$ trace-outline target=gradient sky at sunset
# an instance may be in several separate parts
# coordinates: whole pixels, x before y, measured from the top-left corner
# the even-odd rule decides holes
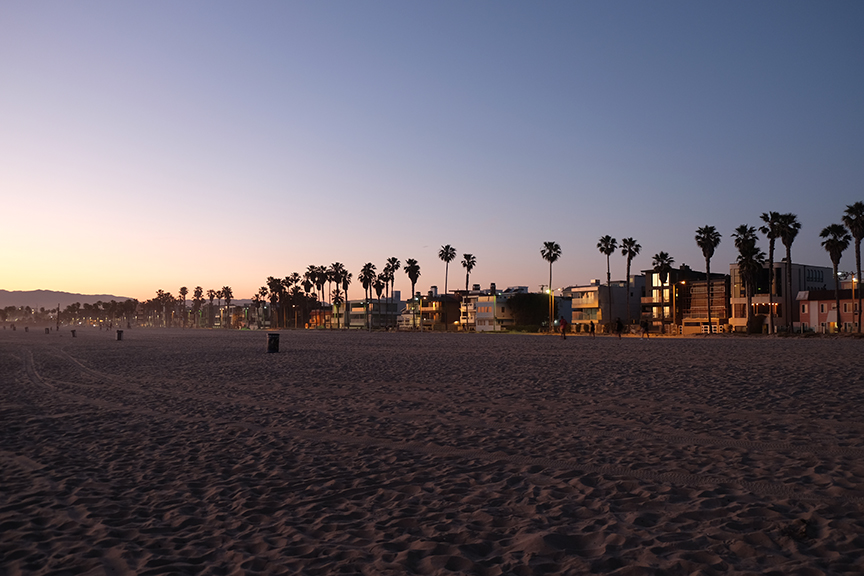
[[[564,252],[554,271],[556,287],[605,277],[605,259],[595,247],[600,235],[635,236],[644,250],[633,266],[642,270],[661,249],[698,270],[705,264],[693,238],[696,227],[713,224],[724,236],[711,267],[720,271],[736,258],[730,234],[738,224],[758,225],[760,212],[796,212],[803,226],[792,252],[796,261],[830,266],[817,234],[824,226],[839,221],[845,205],[864,199],[864,3],[858,1],[662,2],[346,2],[8,2],[0,3],[0,195],[4,217],[0,232],[0,289],[47,289],[149,298],[159,289],[232,286],[236,298],[249,298],[266,279],[340,260],[355,276],[367,260],[381,268],[389,256],[418,259],[422,270],[418,289],[444,285],[444,267],[436,252],[447,243],[478,258],[471,283],[540,286],[549,276],[540,252],[544,240],[558,241]],[[449,286],[464,286],[464,270],[452,262]],[[612,276],[624,278],[624,258],[615,256]],[[400,271],[396,288],[408,292],[408,278]],[[852,249],[840,267],[853,269]],[[355,281],[350,296],[363,291]]]

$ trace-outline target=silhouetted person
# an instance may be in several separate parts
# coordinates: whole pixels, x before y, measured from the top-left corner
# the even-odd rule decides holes
[[[595,325],[592,320],[589,324],[589,332],[591,337],[594,338],[595,336]]]
[[[561,316],[559,322],[561,337],[562,339],[566,340],[567,323],[563,316]]]
[[[619,317],[616,320],[616,331],[619,339],[621,338],[623,329],[623,325]]]

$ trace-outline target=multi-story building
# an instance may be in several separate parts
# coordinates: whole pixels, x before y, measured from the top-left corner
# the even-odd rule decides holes
[[[356,300],[350,300],[345,303],[333,305],[332,318],[328,318],[328,326],[346,328],[394,328],[398,325],[400,314],[406,303],[401,301],[401,291],[394,290],[391,298],[386,297]]]
[[[840,312],[838,320],[836,295],[834,290],[811,290],[798,292],[796,299],[799,329],[804,332],[813,331],[824,333],[833,332],[858,332],[858,299],[860,287],[855,279],[841,282],[840,299]]]
[[[492,284],[489,290],[482,294],[478,294],[475,306],[475,330],[479,332],[500,331],[505,330],[515,325],[515,318],[506,302],[515,294],[528,293],[528,288],[524,286],[509,287],[502,291],[497,290],[495,284]]]
[[[722,274],[711,274],[711,318],[712,326],[708,328],[708,291],[706,274],[692,269],[683,263],[679,268],[670,269],[666,282],[661,284],[659,273],[652,270],[643,271],[646,287],[642,302],[642,321],[649,323],[652,331],[676,334],[691,334],[711,331],[716,333],[728,322],[729,312],[725,297],[728,292],[728,277]]]
[[[645,277],[641,275],[634,275],[630,277],[629,290],[629,311],[627,306],[628,300],[628,283],[622,280],[613,282],[608,286],[597,279],[593,279],[586,285],[580,285],[565,287],[561,292],[562,298],[570,303],[571,310],[570,321],[572,325],[593,323],[599,326],[609,325],[619,319],[626,325],[628,322],[637,321],[640,317],[641,302],[645,286]]]
[[[766,325],[770,310],[774,309],[774,321],[775,331],[791,326],[793,331],[801,331],[801,310],[797,303],[797,294],[802,291],[833,290],[835,286],[832,267],[814,266],[792,263],[791,268],[791,291],[786,295],[786,262],[774,262],[774,279],[773,286],[769,286],[769,271],[767,262],[756,281],[754,293],[751,299],[751,311],[754,329],[761,331],[761,326]],[[741,278],[737,262],[730,265],[731,288],[730,297],[731,311],[730,326],[737,330],[745,330],[747,323],[747,302],[745,285]]]

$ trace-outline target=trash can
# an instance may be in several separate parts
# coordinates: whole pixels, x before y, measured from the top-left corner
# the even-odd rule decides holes
[[[74,339],[76,336],[76,330],[72,329],[74,330],[71,330],[71,335]]]
[[[27,326],[25,326],[25,333],[29,333],[29,327]]]
[[[268,333],[267,350],[268,353],[279,353],[279,333]]]
[[[45,335],[50,334],[50,328],[45,328],[44,331],[45,329]]]
[[[116,333],[116,340],[118,341],[122,341],[123,339],[123,330],[117,330]]]

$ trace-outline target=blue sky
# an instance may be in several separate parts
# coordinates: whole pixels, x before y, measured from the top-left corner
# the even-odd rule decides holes
[[[698,226],[713,225],[724,235],[711,269],[724,270],[736,255],[729,235],[738,224],[758,225],[760,212],[796,212],[803,227],[792,251],[795,261],[830,266],[817,234],[864,194],[864,4],[858,2],[241,2],[19,2],[0,4],[0,189],[6,217],[0,231],[0,288],[67,290],[149,298],[159,289],[233,286],[236,297],[247,298],[269,277],[304,271],[307,265],[343,262],[355,275],[367,260],[381,267],[389,256],[418,259],[422,268],[419,289],[444,285],[444,266],[436,254],[443,243],[478,257],[471,283],[540,286],[549,276],[539,252],[544,241],[555,240],[563,249],[553,284],[563,286],[605,276],[605,258],[595,249],[599,236],[635,237],[643,247],[633,266],[642,270],[660,250],[700,270],[705,264],[692,236]],[[464,286],[464,270],[453,262],[449,285]],[[624,258],[615,256],[612,276],[624,277]],[[398,274],[397,289],[408,290],[407,276]],[[853,268],[851,248],[840,267]]]

